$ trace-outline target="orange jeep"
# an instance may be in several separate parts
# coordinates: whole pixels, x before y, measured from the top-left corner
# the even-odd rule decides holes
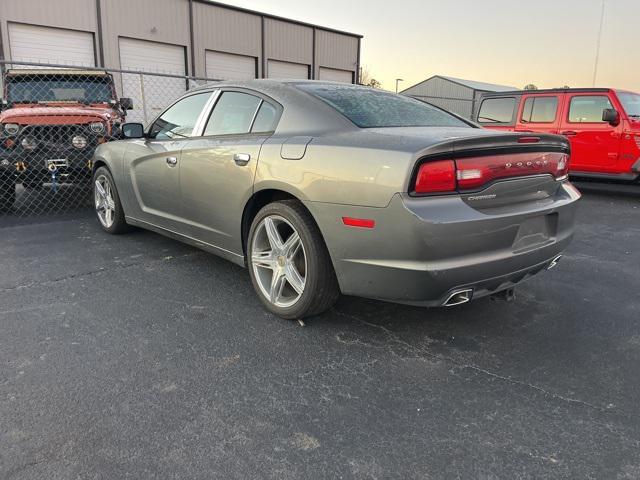
[[[21,183],[26,188],[39,188],[46,183],[65,183],[88,180],[92,170],[91,159],[96,146],[120,136],[120,129],[128,110],[132,108],[132,101],[128,97],[118,100],[112,75],[104,71],[47,69],[16,69],[5,72],[3,97],[0,107],[0,209],[9,209],[15,201],[17,183]]]

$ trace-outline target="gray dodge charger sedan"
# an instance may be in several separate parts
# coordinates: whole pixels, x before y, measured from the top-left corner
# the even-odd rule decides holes
[[[255,80],[244,82],[226,82],[186,93],[146,128],[133,122],[122,126],[123,140],[101,145],[94,155],[94,191],[96,212],[103,229],[116,235],[133,225],[168,235],[248,267],[257,296],[272,313],[291,319],[317,314],[331,307],[341,293],[408,304],[430,306],[454,305],[509,289],[530,276],[554,266],[573,235],[576,203],[580,195],[567,179],[570,149],[567,140],[559,136],[491,132],[435,107],[413,99],[365,87],[324,82]]]

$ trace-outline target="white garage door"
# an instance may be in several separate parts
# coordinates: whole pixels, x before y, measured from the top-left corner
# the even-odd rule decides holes
[[[122,74],[122,81],[123,96],[133,98],[134,109],[128,113],[127,121],[147,123],[157,116],[167,106],[186,91],[186,80],[182,79],[163,76],[145,75],[129,74]],[[185,75],[185,51],[184,47],[134,39],[120,38],[119,43],[121,69],[178,75]]]
[[[256,78],[256,65],[257,59],[254,57],[220,52],[206,51],[206,55],[205,59],[206,65],[206,74],[207,78],[221,80],[239,80],[252,79]]]
[[[90,67],[95,66],[94,45],[93,33],[78,31],[21,24],[9,23],[8,28],[11,59],[16,61],[35,62]]]
[[[353,72],[351,71],[321,67],[320,66],[319,73],[319,79],[322,80],[332,81],[346,83],[353,83]]]
[[[268,60],[268,77],[276,79],[309,79],[309,66],[304,64],[272,60]]]

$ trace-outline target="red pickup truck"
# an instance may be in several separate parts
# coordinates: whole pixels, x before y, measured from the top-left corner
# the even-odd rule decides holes
[[[475,121],[484,127],[509,131],[560,134],[569,138],[572,149],[570,173],[574,176],[637,182],[640,178],[640,94],[608,88],[590,88],[586,89],[557,89],[492,93],[484,95],[476,112]]]

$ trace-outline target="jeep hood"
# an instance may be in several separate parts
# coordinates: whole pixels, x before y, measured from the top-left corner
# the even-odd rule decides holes
[[[0,112],[0,123],[16,123],[22,125],[44,125],[67,124],[81,124],[99,121],[107,121],[120,116],[117,112],[110,107],[102,106],[87,106],[79,104],[50,104],[42,105],[18,105]]]

